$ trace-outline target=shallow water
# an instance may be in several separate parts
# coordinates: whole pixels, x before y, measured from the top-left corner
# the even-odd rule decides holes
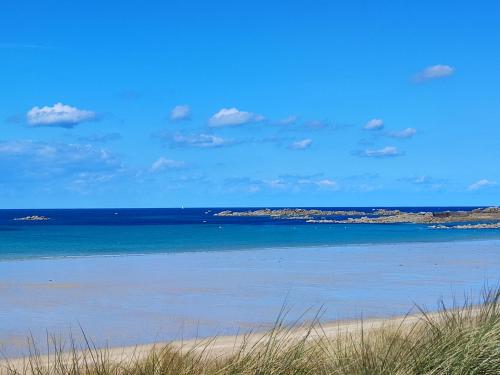
[[[66,336],[71,331],[78,333],[80,324],[97,345],[128,345],[173,339],[235,333],[250,329],[270,327],[284,303],[290,308],[288,318],[292,320],[311,307],[310,318],[318,309],[323,308],[322,320],[328,320],[406,314],[415,303],[434,309],[441,296],[449,303],[454,295],[462,303],[466,292],[477,297],[484,284],[497,285],[500,278],[500,240],[478,241],[460,241],[280,248],[245,251],[206,251],[136,256],[6,260],[0,263],[0,340],[5,355],[17,355],[22,353],[26,336],[30,331],[39,342],[44,343],[46,330]]]

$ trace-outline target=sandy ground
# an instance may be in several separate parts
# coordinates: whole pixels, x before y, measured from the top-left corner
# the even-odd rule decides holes
[[[10,358],[24,355],[26,338],[30,333],[43,351],[47,332],[64,337],[80,333],[80,326],[98,346],[119,347],[200,337],[213,337],[270,329],[284,304],[290,311],[286,317],[286,323],[291,323],[308,310],[309,314],[303,319],[313,319],[316,311],[322,309],[322,321],[347,321],[361,317],[374,318],[405,315],[416,305],[433,311],[442,297],[448,307],[456,300],[460,305],[464,296],[478,297],[485,284],[496,285],[500,274],[500,240],[458,242],[341,246],[196,253],[163,254],[140,256],[72,258],[0,262],[0,353]]]
[[[26,354],[26,337],[31,333],[41,351],[45,352],[47,331],[65,339],[82,328],[97,347],[110,346],[108,356],[117,361],[144,357],[155,345],[137,345],[156,342],[156,347],[168,342],[187,350],[200,350],[209,345],[212,355],[226,355],[246,341],[248,346],[262,338],[263,333],[246,336],[233,336],[241,332],[264,332],[270,329],[284,304],[290,311],[285,322],[290,324],[307,309],[311,313],[303,318],[307,320],[319,310],[324,324],[322,334],[333,337],[343,332],[358,332],[361,324],[351,319],[401,316],[417,305],[432,311],[442,299],[447,306],[460,305],[467,296],[478,297],[484,286],[498,284],[500,264],[500,241],[481,241],[303,248],[160,255],[39,260],[0,262],[0,357],[15,358]],[[401,318],[364,320],[363,327],[368,330],[378,327],[385,322],[401,324]],[[293,335],[298,338],[304,334],[304,330],[296,329]],[[403,324],[409,324],[419,317],[409,316]],[[20,369],[23,359],[12,362]],[[191,340],[194,337],[212,337],[212,339]],[[189,340],[178,341],[181,336]]]
[[[199,354],[203,351],[205,355],[213,357],[220,357],[231,355],[244,345],[249,348],[265,340],[269,332],[258,332],[244,335],[211,337],[211,338],[187,340],[183,341],[161,342],[153,344],[111,348],[98,350],[110,360],[117,363],[126,363],[130,361],[135,361],[145,358],[151,351],[160,349],[165,345],[169,344],[182,350]],[[404,328],[413,325],[423,318],[421,314],[410,315],[397,317],[350,321],[340,321],[314,325],[312,329],[310,325],[306,324],[286,332],[287,340],[300,340],[308,334],[307,340],[313,340],[326,337],[332,339],[347,334],[356,334],[362,331],[367,332],[383,327],[391,326]],[[8,374],[7,368],[14,368],[21,372],[27,368],[27,358],[15,358],[0,361],[0,374]],[[42,362],[50,364],[52,358],[42,355]],[[64,359],[69,362],[72,356],[67,354]],[[79,352],[79,355],[84,355],[84,352]]]

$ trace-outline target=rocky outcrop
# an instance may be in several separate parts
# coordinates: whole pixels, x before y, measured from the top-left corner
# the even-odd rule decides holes
[[[431,225],[430,228],[437,229],[500,229],[500,222],[496,222],[498,223],[486,223],[476,224],[454,225]]]
[[[218,216],[252,217],[259,216],[265,216],[277,219],[302,219],[309,223],[358,224],[387,224],[404,223],[427,224],[457,223],[472,222],[483,222],[500,220],[500,207],[490,207],[470,210],[454,211],[424,212],[403,212],[399,210],[391,210],[381,209],[375,210],[371,213],[351,210],[331,210],[309,209],[263,209],[248,211],[223,211],[214,215]],[[346,219],[330,218],[326,218],[329,216],[346,216]],[[487,223],[483,225],[491,225]]]
[[[406,223],[428,223],[433,222],[434,218],[432,212],[424,212],[420,213],[402,213],[391,215],[384,216],[372,217],[365,216],[357,218],[349,218],[345,220],[335,220],[334,223],[345,224],[383,224]]]
[[[12,220],[19,221],[45,221],[50,220],[50,218],[45,216],[31,215],[33,216],[28,216],[19,218],[15,218]]]
[[[262,216],[284,218],[299,218],[303,219],[315,216],[357,216],[366,215],[366,212],[351,210],[331,210],[309,209],[296,208],[292,209],[288,208],[280,209],[272,209],[267,208],[263,209],[248,211],[234,211],[226,210],[215,214],[214,216],[237,217],[257,217]]]
[[[371,217],[365,216],[357,218],[350,218],[343,220],[323,220],[325,219],[317,220],[309,220],[306,222],[313,223],[325,223],[348,224],[383,224],[406,223],[427,223],[432,221],[432,213],[427,213],[416,214],[410,213],[403,213],[395,215],[382,216],[376,217]]]
[[[472,210],[473,213],[485,214],[500,214],[500,207],[488,207],[480,209],[482,208]]]
[[[435,223],[443,223],[478,222],[485,221],[500,220],[500,211],[496,208],[487,208],[485,209],[479,209],[468,211],[456,211],[434,212],[422,212],[414,213],[402,212],[392,215],[373,217],[369,217],[365,216],[356,218],[349,218],[345,220],[335,220],[334,223],[345,224],[352,224],[356,223],[361,224],[382,224],[405,223],[430,224]],[[308,221],[311,222],[325,222],[323,221]]]
[[[402,212],[399,210],[392,210],[382,209],[378,209],[373,211],[373,214],[379,216],[385,216],[401,214]]]

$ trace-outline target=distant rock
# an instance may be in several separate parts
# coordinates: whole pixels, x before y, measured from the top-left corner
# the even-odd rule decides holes
[[[308,223],[337,224],[391,224],[402,223],[425,224],[460,223],[474,222],[478,225],[498,225],[486,223],[482,224],[480,222],[488,222],[500,220],[500,207],[489,207],[479,209],[455,211],[417,212],[405,212],[398,210],[377,209],[370,213],[352,210],[332,210],[310,209],[295,208],[273,209],[265,208],[265,209],[242,211],[233,211],[227,210],[215,214],[215,216],[240,217],[254,217],[265,216],[280,220],[285,219],[304,220]],[[331,216],[343,216],[348,218],[331,218]]]
[[[479,209],[475,209],[471,212],[480,213],[499,213],[500,215],[500,207],[486,207],[488,208]]]
[[[269,217],[291,219],[289,218],[298,219],[307,219],[314,216],[358,216],[365,215],[368,213],[352,210],[328,210],[312,209],[294,208],[272,209],[267,208],[263,209],[246,211],[233,211],[227,210],[214,214],[214,216],[237,217]]]
[[[476,224],[454,225],[448,226],[444,225],[434,225],[430,226],[430,228],[437,229],[500,229],[500,222],[496,222],[498,223],[484,223]]]
[[[314,223],[326,223],[349,224],[383,224],[406,223],[427,223],[432,222],[433,217],[431,212],[425,212],[421,213],[402,213],[391,215],[372,217],[365,216],[359,217],[354,218],[350,217],[344,220],[310,220],[307,222]]]
[[[403,213],[399,210],[392,210],[382,209],[378,209],[374,211],[373,214],[378,216],[382,216],[397,215]]]
[[[50,220],[50,218],[45,216],[33,215],[32,216],[28,216],[19,218],[15,218],[12,220],[19,221],[45,221]]]

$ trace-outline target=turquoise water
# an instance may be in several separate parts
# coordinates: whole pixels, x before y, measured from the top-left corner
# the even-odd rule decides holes
[[[233,218],[215,217],[212,210],[202,209],[178,210],[60,210],[0,211],[0,260],[9,260],[54,257],[166,253],[287,247],[330,246],[356,244],[370,244],[500,239],[500,229],[483,230],[432,229],[426,225],[404,224],[350,224],[308,224],[302,221],[288,220],[279,221],[266,218]],[[43,214],[52,218],[49,222],[32,222],[14,221],[13,218],[28,214]]]

